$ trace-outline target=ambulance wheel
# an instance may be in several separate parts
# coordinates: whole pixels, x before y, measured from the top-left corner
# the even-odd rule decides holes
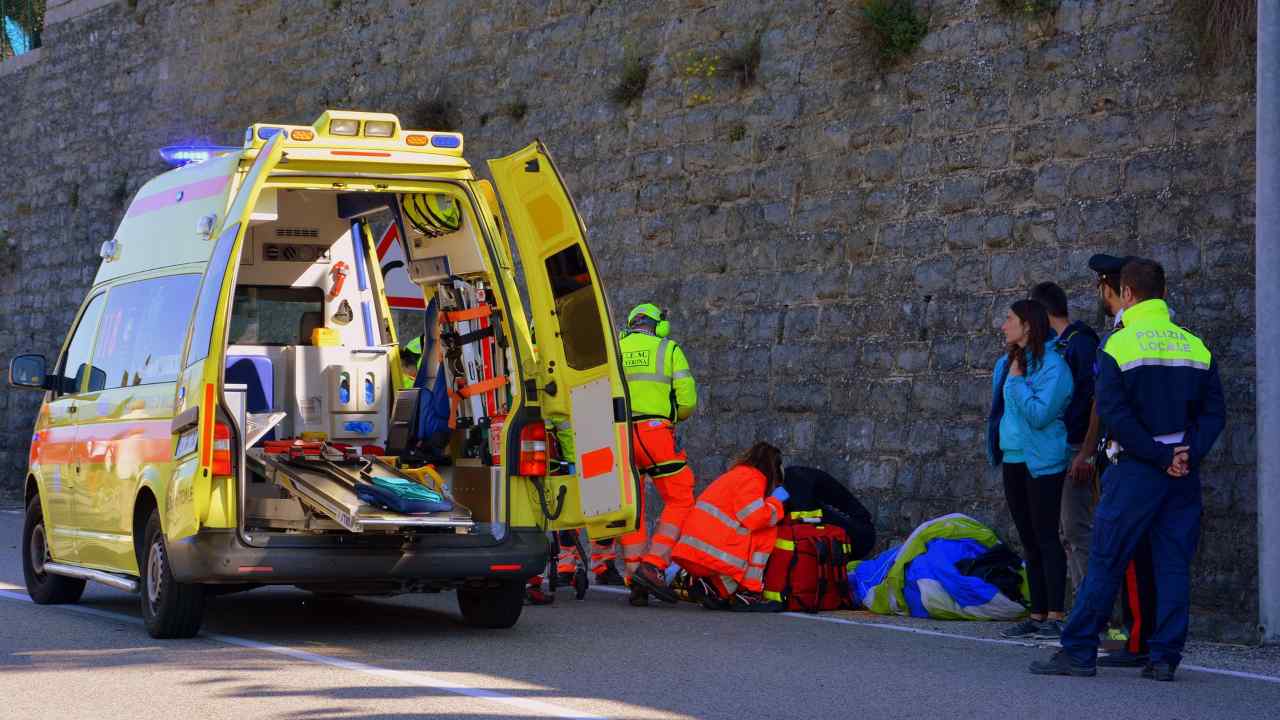
[[[205,602],[204,586],[196,584],[180,583],[173,578],[158,512],[153,510],[145,528],[143,556],[139,558],[141,610],[148,633],[154,638],[189,638],[195,636],[200,629]]]
[[[471,626],[492,629],[503,629],[513,627],[520,617],[523,608],[525,592],[524,583],[515,581],[504,581],[495,587],[460,587],[457,592],[459,608],[466,622]]]
[[[38,604],[64,604],[78,602],[85,588],[86,581],[47,573],[43,565],[51,559],[39,496],[33,497],[27,505],[23,530],[23,569],[27,589],[32,601]]]

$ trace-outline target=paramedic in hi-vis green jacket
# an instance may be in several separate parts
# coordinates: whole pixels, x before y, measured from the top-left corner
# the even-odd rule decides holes
[[[676,597],[667,586],[664,576],[683,521],[694,505],[694,476],[687,464],[686,454],[676,446],[675,424],[691,417],[697,405],[696,385],[685,354],[678,344],[668,337],[671,328],[664,311],[655,305],[647,303],[636,306],[628,315],[628,328],[619,342],[630,399],[633,431],[632,450],[638,469],[652,480],[665,504],[651,539],[643,519],[643,492],[641,508],[642,519],[638,530],[622,536],[621,541],[627,581],[631,588],[631,605],[647,605],[647,596],[651,593],[668,602],[676,602]]]

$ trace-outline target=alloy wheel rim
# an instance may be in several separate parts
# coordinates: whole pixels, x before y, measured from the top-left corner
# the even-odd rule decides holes
[[[164,564],[163,550],[158,539],[151,546],[148,553],[147,568],[147,585],[146,589],[149,606],[154,613],[159,604],[161,576]]]
[[[45,564],[50,558],[42,522],[34,526],[30,543],[29,554],[32,568],[36,575],[41,576],[45,575]]]

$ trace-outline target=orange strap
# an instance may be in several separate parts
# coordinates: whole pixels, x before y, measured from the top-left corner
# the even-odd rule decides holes
[[[498,376],[493,378],[467,385],[458,389],[457,396],[465,398],[481,394],[504,387],[508,382],[507,376]]]
[[[490,317],[492,313],[492,309],[487,305],[481,305],[475,308],[453,311],[447,311],[441,314],[442,319],[447,322],[452,323],[463,321],[483,319]]]
[[[450,410],[449,425],[450,429],[456,429],[457,413],[461,399],[498,389],[506,385],[509,381],[506,376],[500,376],[468,385],[463,385],[456,389],[446,386],[450,400]]]

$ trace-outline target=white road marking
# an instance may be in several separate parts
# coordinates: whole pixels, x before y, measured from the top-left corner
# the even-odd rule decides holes
[[[1018,647],[1040,647],[1038,643],[1014,640],[974,637],[965,635],[899,625],[793,612],[785,612],[780,614],[788,617],[846,625],[860,626],[899,632],[961,640],[980,643],[1006,645]],[[1179,665],[1179,669],[1280,684],[1280,677],[1269,675],[1209,667],[1195,664],[1184,663]],[[590,586],[594,590],[617,594],[629,593],[628,589],[605,586]]]
[[[443,690],[468,697],[492,701],[549,717],[562,718],[601,719],[605,717],[538,700],[511,696],[495,690],[467,685],[444,679],[426,672],[394,670],[244,638],[216,633],[204,633],[199,637],[234,646],[280,655],[307,662],[329,666],[395,681],[406,685]],[[78,605],[58,605],[46,607],[142,626],[143,622],[140,618]],[[31,603],[28,595],[12,591],[22,589],[8,584],[0,583],[0,598]]]

